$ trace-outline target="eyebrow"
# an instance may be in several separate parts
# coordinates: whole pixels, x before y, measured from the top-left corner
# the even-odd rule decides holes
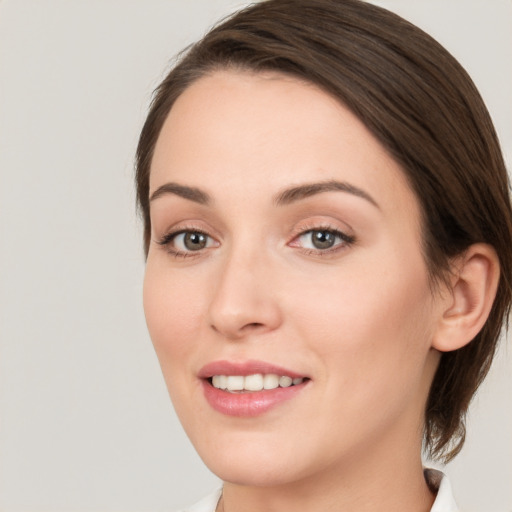
[[[342,182],[333,180],[323,182],[309,183],[289,188],[277,194],[274,200],[275,204],[279,206],[286,205],[309,197],[323,192],[336,191],[346,192],[366,200],[376,207],[380,208],[378,204],[373,197],[363,190],[346,182]],[[156,189],[150,197],[150,202],[167,194],[172,194],[195,202],[203,205],[207,205],[211,204],[212,200],[209,194],[196,187],[192,187],[169,182]]]
[[[275,204],[280,205],[286,205],[309,197],[320,193],[334,191],[339,191],[348,193],[364,199],[366,200],[379,209],[381,208],[372,196],[363,190],[349,183],[332,180],[314,183],[308,183],[290,188],[287,189],[279,193],[274,200]]]
[[[165,195],[170,194],[178,196],[195,202],[206,206],[212,202],[211,197],[205,192],[198,188],[186,186],[171,182],[169,182],[156,189],[150,197],[150,202]]]

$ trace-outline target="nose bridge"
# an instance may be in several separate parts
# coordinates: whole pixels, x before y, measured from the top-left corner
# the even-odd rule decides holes
[[[211,328],[229,338],[237,339],[251,333],[272,331],[281,323],[281,317],[279,307],[274,295],[272,275],[273,266],[266,251],[261,248],[256,247],[253,239],[252,243],[239,243],[235,245],[228,251],[220,269],[214,292],[211,299],[209,311]]]

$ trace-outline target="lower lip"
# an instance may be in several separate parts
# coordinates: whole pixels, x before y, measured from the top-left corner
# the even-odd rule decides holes
[[[212,386],[209,381],[203,379],[203,389],[206,399],[211,407],[215,410],[225,415],[239,417],[254,417],[263,414],[277,406],[291,399],[303,390],[307,382],[301,384],[283,388],[278,387],[274,389],[254,392],[232,393],[218,389]]]

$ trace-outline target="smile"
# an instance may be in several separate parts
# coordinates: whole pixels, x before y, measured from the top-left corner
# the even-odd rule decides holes
[[[211,383],[214,388],[231,392],[255,392],[265,390],[270,390],[278,388],[288,388],[288,387],[301,384],[305,379],[301,377],[293,378],[287,375],[280,376],[272,373],[268,374],[257,373],[248,376],[236,375],[214,375],[211,379]]]
[[[253,417],[261,415],[301,394],[302,390],[309,387],[311,379],[303,374],[261,361],[251,361],[242,362],[220,361],[209,363],[201,369],[198,376],[202,383],[204,397],[211,408],[224,415],[238,417]]]

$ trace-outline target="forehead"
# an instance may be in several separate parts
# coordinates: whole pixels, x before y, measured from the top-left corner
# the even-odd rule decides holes
[[[225,194],[231,191],[251,191],[252,195],[306,182],[334,179],[341,179],[380,197],[382,201],[397,204],[396,191],[401,193],[399,204],[407,202],[415,205],[416,201],[407,184],[402,170],[360,120],[337,100],[314,85],[283,74],[224,71],[210,74],[193,83],[176,101],[165,122],[156,145],[151,170],[150,193],[166,182],[173,181],[215,190]]]

